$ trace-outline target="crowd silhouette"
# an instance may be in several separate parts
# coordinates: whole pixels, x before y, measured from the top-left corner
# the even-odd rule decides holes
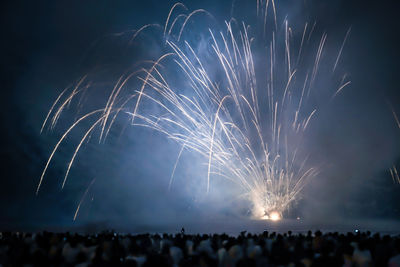
[[[265,232],[257,235],[244,232],[235,237],[224,234],[202,235],[187,235],[183,227],[181,233],[173,235],[169,234],[145,234],[135,235],[106,232],[91,235],[87,234],[55,233],[48,232],[36,233],[6,232],[0,233],[0,266],[143,266],[270,266],[400,266],[400,236],[381,235],[377,233],[363,232],[345,233],[331,232],[324,233],[320,231],[303,233],[271,233]]]

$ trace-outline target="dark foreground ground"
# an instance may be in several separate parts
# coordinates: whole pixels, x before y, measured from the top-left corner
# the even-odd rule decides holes
[[[243,232],[237,236],[231,236],[224,234],[202,235],[188,235],[183,231],[178,234],[145,234],[135,235],[119,234],[112,232],[104,232],[97,234],[78,234],[45,232],[35,233],[5,232],[0,233],[0,266],[144,266],[296,266],[400,266],[400,236],[358,231],[346,233],[333,232],[309,231],[304,234],[290,232],[285,233],[265,232],[256,235]]]

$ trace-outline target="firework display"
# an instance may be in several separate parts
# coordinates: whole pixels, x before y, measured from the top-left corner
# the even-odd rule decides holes
[[[179,167],[179,161],[187,152],[200,154],[207,167],[207,172],[203,174],[207,182],[207,192],[210,188],[212,179],[228,179],[231,185],[239,188],[250,203],[252,216],[259,219],[279,220],[287,209],[299,199],[303,188],[319,171],[318,166],[311,166],[307,160],[309,155],[303,141],[318,110],[318,106],[310,98],[321,86],[321,77],[326,80],[324,90],[330,92],[327,101],[339,94],[350,83],[345,76],[336,72],[350,29],[346,34],[333,59],[324,61],[328,35],[315,33],[316,24],[293,25],[286,19],[280,20],[273,0],[259,0],[255,3],[257,16],[256,25],[250,25],[235,19],[225,21],[221,27],[203,29],[201,39],[190,38],[188,33],[196,19],[210,20],[211,14],[201,9],[190,12],[183,4],[177,3],[171,8],[164,26],[145,25],[131,36],[130,43],[150,28],[160,29],[163,50],[168,50],[155,60],[147,62],[136,70],[123,74],[109,91],[101,108],[91,110],[76,119],[65,131],[55,146],[45,166],[37,188],[38,193],[54,155],[70,133],[79,125],[89,120],[90,124],[83,133],[68,164],[62,186],[64,186],[75,159],[82,146],[94,132],[98,132],[99,142],[104,142],[119,116],[126,116],[133,127],[146,127],[164,134],[179,146],[179,154],[171,176],[170,186],[173,182],[175,170]],[[49,111],[42,128],[55,126],[65,108],[78,102],[77,106],[83,105],[96,93],[88,76],[84,76],[75,86],[65,89],[58,97]],[[399,177],[394,167],[393,172]]]

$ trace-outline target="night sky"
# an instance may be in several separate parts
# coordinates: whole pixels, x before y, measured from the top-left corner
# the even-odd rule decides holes
[[[64,145],[49,169],[40,193],[35,196],[35,190],[49,154],[66,126],[62,123],[53,131],[40,132],[41,125],[51,105],[61,91],[87,72],[105,65],[122,67],[145,55],[152,56],[152,51],[129,50],[124,54],[126,40],[117,36],[148,23],[164,23],[170,8],[175,2],[154,0],[140,1],[133,0],[43,1],[11,1],[1,3],[1,58],[0,62],[1,96],[1,130],[0,227],[7,229],[61,229],[65,227],[87,225],[132,226],[173,224],[182,221],[189,225],[191,221],[221,217],[236,218],[240,216],[230,208],[238,205],[233,193],[220,195],[215,192],[208,195],[196,185],[204,182],[194,179],[189,183],[181,179],[202,170],[196,155],[190,155],[182,162],[172,189],[168,192],[168,183],[178,150],[175,145],[160,134],[143,129],[129,129],[120,137],[117,133],[104,144],[90,142],[83,148],[63,190],[61,184],[73,147]],[[311,220],[328,221],[334,218],[340,221],[353,220],[400,219],[400,185],[393,183],[388,169],[394,164],[400,169],[400,133],[392,114],[391,107],[400,115],[399,63],[400,59],[399,40],[400,26],[399,17],[400,5],[398,1],[325,0],[283,1],[276,0],[279,14],[287,14],[292,23],[301,17],[317,22],[318,28],[326,31],[329,37],[340,43],[350,26],[351,33],[343,52],[340,68],[347,72],[352,83],[341,94],[322,109],[312,126],[312,136],[306,141],[312,155],[309,161],[323,167],[323,171],[303,190],[303,197],[292,213]],[[233,14],[246,21],[245,9],[232,10],[232,0],[210,1],[183,1],[191,11],[202,7],[212,13],[216,20],[223,22]],[[82,204],[77,220],[73,222],[74,211],[92,179],[96,179]],[[248,1],[236,0],[236,6],[245,6]],[[229,186],[223,181],[218,186]],[[73,109],[68,114],[73,117]]]

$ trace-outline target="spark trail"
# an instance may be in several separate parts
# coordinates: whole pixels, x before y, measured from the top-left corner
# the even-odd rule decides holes
[[[396,183],[400,184],[400,175],[398,171],[396,166],[394,165],[389,169],[393,182]],[[397,115],[393,109],[392,107],[392,113],[398,127],[400,130],[400,122],[398,117],[397,116]]]

